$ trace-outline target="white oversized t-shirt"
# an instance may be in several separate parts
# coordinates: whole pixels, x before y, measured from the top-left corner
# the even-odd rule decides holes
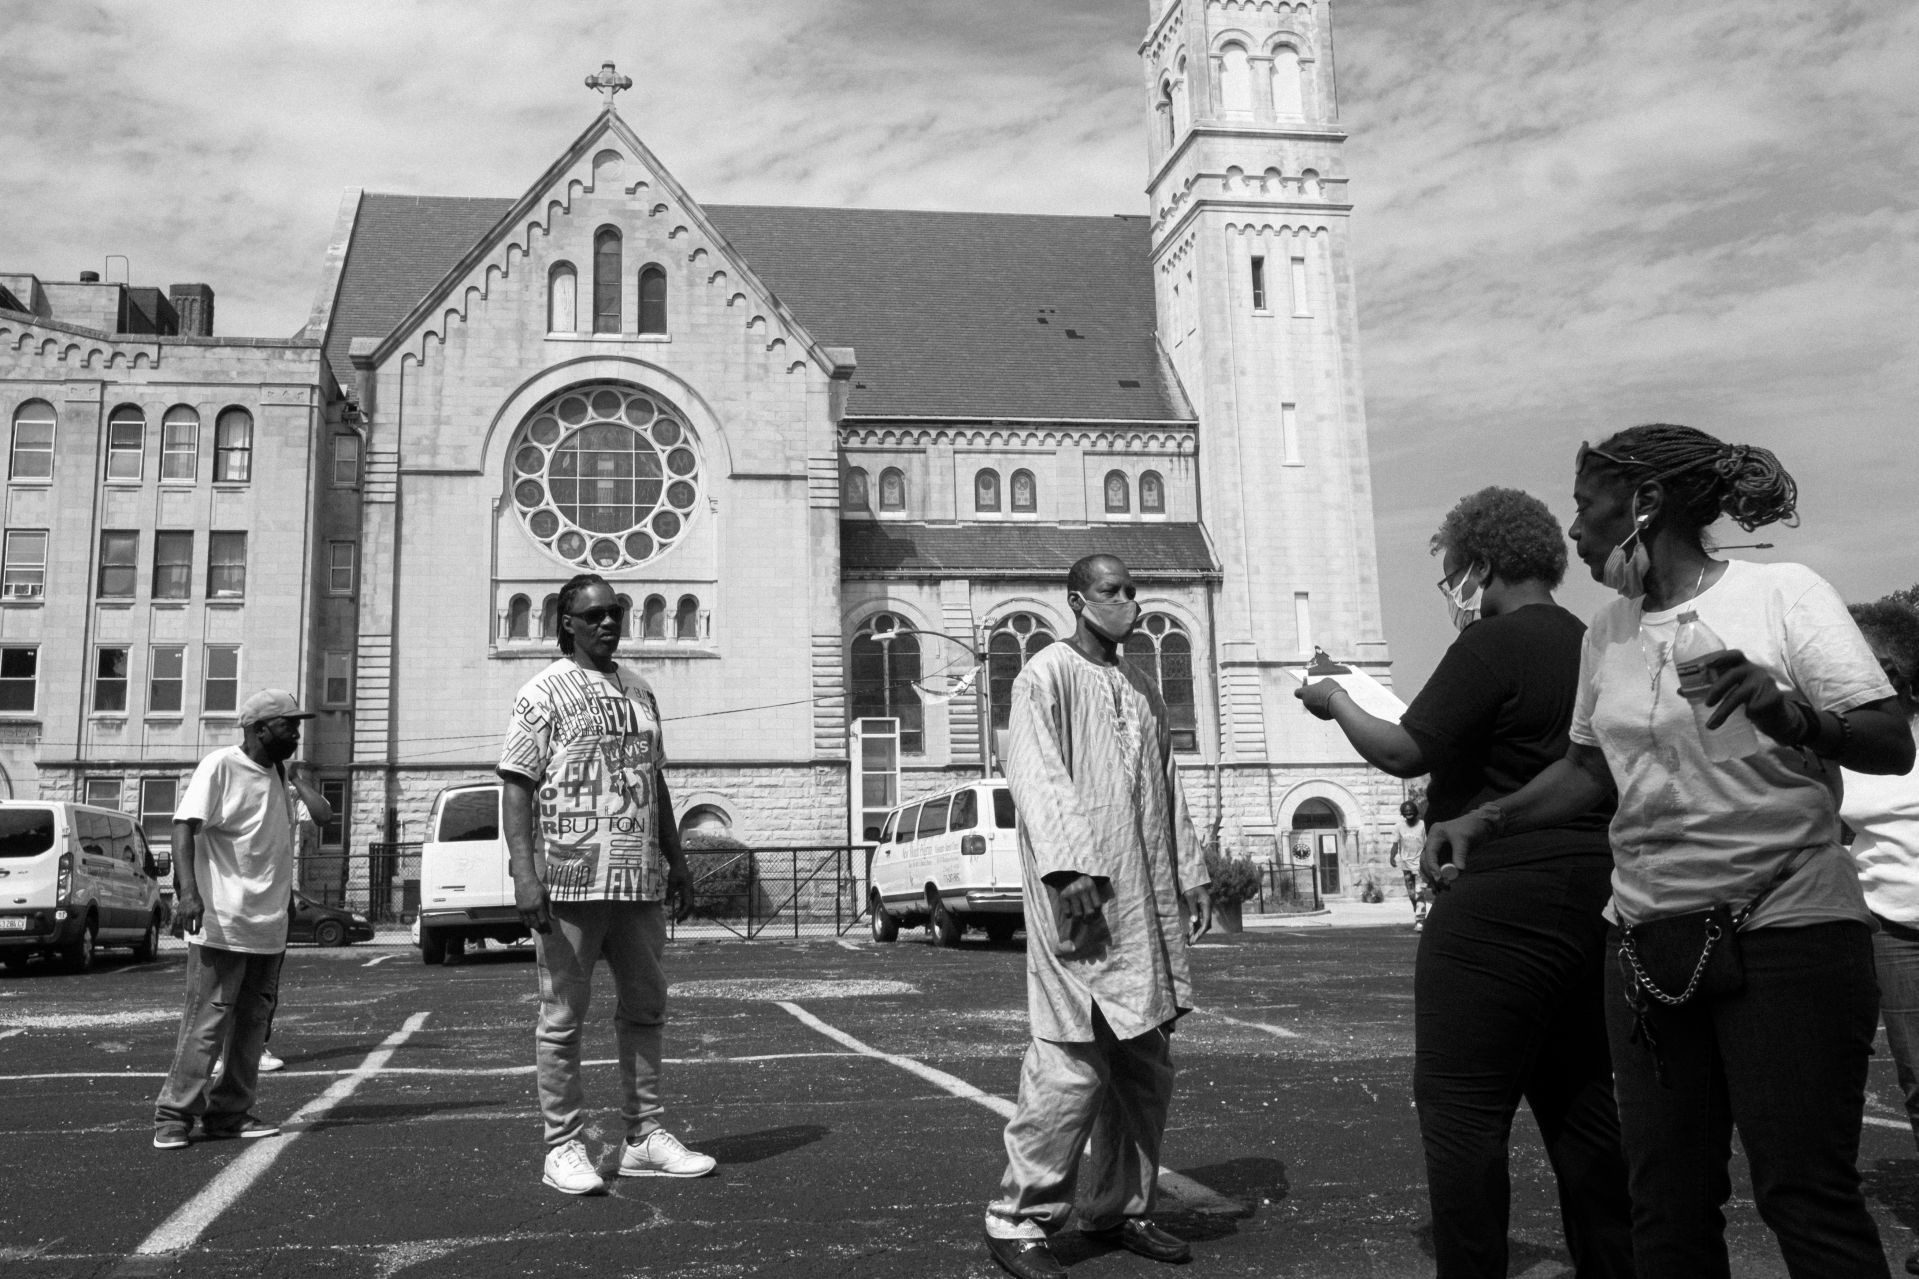
[[[499,772],[526,776],[537,784],[537,821],[543,860],[542,880],[552,901],[663,901],[665,894],[665,868],[657,831],[657,770],[664,758],[660,717],[654,693],[643,678],[621,667],[606,675],[562,658],[525,684],[517,697],[501,753]]]
[[[1628,923],[1725,904],[1741,909],[1799,850],[1813,850],[1808,859],[1759,907],[1748,927],[1869,919],[1852,859],[1838,841],[1838,766],[1759,734],[1760,750],[1748,758],[1719,764],[1706,759],[1690,703],[1679,695],[1671,649],[1680,612],[1695,611],[1725,642],[1769,673],[1779,688],[1823,711],[1844,712],[1893,695],[1873,654],[1833,587],[1803,565],[1731,561],[1718,581],[1678,608],[1643,614],[1638,600],[1613,600],[1594,617],[1585,640],[1571,740],[1603,750],[1620,797],[1610,831],[1615,866],[1609,918]]]
[[[294,878],[294,800],[278,769],[258,765],[237,745],[213,753],[201,761],[174,812],[174,820],[203,823],[193,849],[195,877],[204,907],[200,929],[185,938],[192,944],[245,953],[268,954],[285,950],[290,896]]]
[[[1841,815],[1856,834],[1851,848],[1868,906],[1876,915],[1896,923],[1919,927],[1919,766],[1901,776],[1869,775],[1843,770],[1844,786]]]

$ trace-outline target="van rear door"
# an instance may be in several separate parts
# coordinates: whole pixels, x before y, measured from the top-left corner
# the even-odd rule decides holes
[[[422,850],[422,907],[428,910],[496,906],[511,902],[505,853],[501,835],[499,786],[484,785],[442,792],[433,810],[429,839]]]
[[[15,910],[25,907],[48,909],[54,907],[59,853],[66,850],[66,842],[60,839],[56,810],[45,806],[0,807],[0,896],[0,903]],[[27,928],[24,914],[0,919],[0,929],[19,932]]]
[[[1018,888],[1022,886],[1024,872],[1020,852],[1016,811],[1009,787],[1002,785],[991,788],[990,813],[983,814],[982,826],[987,828],[989,851],[994,879],[999,886]]]

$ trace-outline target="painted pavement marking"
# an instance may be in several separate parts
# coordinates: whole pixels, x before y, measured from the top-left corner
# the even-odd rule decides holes
[[[279,1137],[255,1141],[208,1183],[199,1193],[180,1207],[134,1250],[134,1257],[176,1253],[191,1247],[204,1231],[261,1177],[303,1131],[295,1126],[318,1118],[351,1095],[361,1083],[383,1070],[394,1051],[424,1025],[431,1013],[424,1011],[410,1015],[400,1028],[369,1053],[359,1067],[334,1081],[320,1096],[302,1106],[286,1121],[286,1131]]]
[[[1291,1039],[1305,1038],[1300,1033],[1286,1028],[1266,1023],[1243,1020],[1217,1011],[1205,1009],[1195,1009],[1197,1013],[1224,1021],[1240,1027],[1254,1029],[1278,1038]]]
[[[534,1074],[537,1066],[528,1064],[508,1067],[390,1067],[379,1072],[387,1076],[483,1077]],[[664,1058],[662,1063],[678,1066],[746,1064],[794,1059],[839,1058],[860,1055],[852,1052],[789,1052],[726,1057]],[[132,1079],[166,1078],[167,1071],[98,1070],[94,1071],[22,1073],[0,1075],[0,1083],[46,1080],[119,1078]],[[297,1078],[343,1077],[361,1074],[363,1067],[340,1069],[289,1069],[278,1073],[280,1079]],[[619,1059],[591,1059],[581,1062],[584,1067],[616,1066]],[[0,1039],[22,1032],[0,1032]]]
[[[1017,1109],[1014,1102],[983,1090],[960,1078],[909,1057],[882,1051],[828,1024],[794,1003],[778,1000],[778,1006],[812,1029],[862,1055],[886,1062],[919,1077],[956,1097],[974,1102],[1004,1119],[1010,1119]],[[1194,1211],[1219,1215],[1243,1216],[1247,1212],[1243,1206],[1188,1177],[1162,1166],[1158,1174],[1158,1182],[1161,1189]]]
[[[1862,1123],[1869,1126],[1878,1126],[1909,1132],[1913,1129],[1910,1121],[1888,1119],[1875,1116],[1865,1116]]]
[[[362,967],[371,967],[398,957],[396,954],[389,953],[373,957],[364,963]]]
[[[0,1031],[0,1040],[2,1040],[23,1034],[25,1031],[25,1027],[17,1027],[9,1030]]]

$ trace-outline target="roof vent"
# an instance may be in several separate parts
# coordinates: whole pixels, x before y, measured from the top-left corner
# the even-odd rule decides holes
[[[1076,330],[1068,328],[1065,332],[1065,336],[1070,339],[1078,339],[1083,340],[1083,335]]]
[[[1130,379],[1118,379],[1118,385],[1123,388],[1134,389],[1139,389],[1141,384],[1138,380]]]
[[[1043,316],[1036,317],[1039,325],[1048,325],[1049,321]]]
[[[79,283],[96,283],[100,282],[101,277],[98,271],[86,270],[79,273]]]

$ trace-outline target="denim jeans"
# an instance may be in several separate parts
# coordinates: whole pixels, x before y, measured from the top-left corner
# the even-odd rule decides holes
[[[1874,962],[1881,998],[1880,1012],[1911,1127],[1919,1141],[1919,928],[1881,919],[1881,930],[1873,936]]]
[[[580,1076],[583,1030],[590,1003],[592,972],[604,957],[614,985],[616,1046],[624,1097],[621,1114],[628,1140],[638,1140],[659,1126],[661,1068],[666,982],[661,962],[665,935],[663,908],[659,902],[551,902],[552,931],[536,936],[540,1001],[536,1038],[537,1081],[548,1147],[557,1147],[580,1136],[583,1126],[584,1092]]]
[[[171,1067],[155,1104],[155,1123],[182,1122],[190,1126],[196,1117],[208,1131],[236,1125],[250,1112],[257,1095],[258,1065],[275,1005],[284,953],[250,954],[192,944],[187,960],[185,1002]],[[225,1063],[218,1081],[208,1088],[213,1062],[223,1056]]]
[[[1730,1196],[1730,1137],[1736,1125],[1748,1160],[1757,1210],[1777,1239],[1789,1274],[1796,1279],[1868,1279],[1889,1274],[1875,1223],[1864,1202],[1857,1165],[1867,1072],[1879,1014],[1870,931],[1863,923],[1839,921],[1802,926],[1761,928],[1738,934],[1746,981],[1740,993],[1652,1011],[1648,1022],[1670,1086],[1662,1086],[1645,1042],[1633,1043],[1634,1021],[1617,956],[1618,930],[1609,932],[1606,1006],[1621,1124],[1631,1176],[1635,1253],[1640,1279],[1725,1279],[1730,1275],[1722,1207]]]
[[[1609,866],[1595,857],[1575,862],[1551,862],[1467,872],[1436,897],[1427,915],[1416,962],[1414,1091],[1425,1152],[1438,1274],[1444,1279],[1502,1279],[1507,1273],[1510,1199],[1509,1154],[1512,1123],[1522,1097],[1534,1112],[1558,1185],[1563,1232],[1579,1279],[1625,1279],[1633,1274],[1627,1177],[1614,1100],[1603,1009],[1604,905],[1609,895]]]

